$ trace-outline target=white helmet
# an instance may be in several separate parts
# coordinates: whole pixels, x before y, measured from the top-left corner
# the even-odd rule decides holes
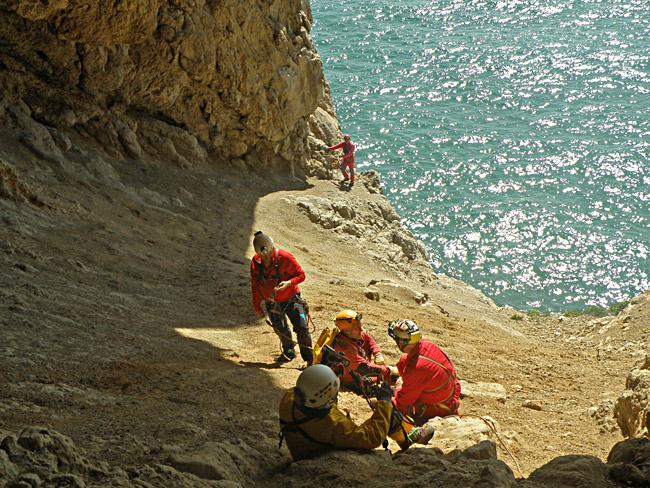
[[[321,364],[316,364],[307,368],[300,374],[296,383],[296,387],[300,392],[304,398],[304,406],[311,408],[323,408],[330,405],[337,395],[340,387],[340,381],[332,369],[325,365]]]

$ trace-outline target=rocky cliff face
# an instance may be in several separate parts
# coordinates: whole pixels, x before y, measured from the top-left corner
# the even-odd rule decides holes
[[[556,455],[587,451],[604,457],[616,438],[585,415],[588,406],[622,388],[629,361],[648,349],[650,306],[647,294],[617,319],[576,323],[541,317],[516,330],[512,312],[498,308],[474,289],[430,271],[423,248],[400,224],[400,219],[384,197],[376,174],[364,174],[352,190],[315,178],[291,178],[288,174],[330,176],[321,147],[339,134],[320,60],[309,38],[311,17],[307,0],[95,0],[0,0],[0,401],[0,486],[212,486],[216,487],[332,485],[397,486],[646,487],[650,481],[650,440],[636,438],[615,446],[606,463],[594,456]],[[248,273],[251,233],[261,227],[298,256],[309,277],[304,286],[316,324],[329,324],[338,308],[357,306],[393,364],[398,356],[385,336],[385,318],[411,317],[452,355],[464,380],[464,417],[441,421],[431,446],[399,454],[335,452],[318,459],[289,464],[288,452],[277,447],[277,402],[299,373],[296,364],[274,365],[277,345],[268,327],[250,312]],[[631,373],[624,394],[616,403],[617,418],[626,435],[648,435],[648,361]],[[365,402],[349,393],[340,395],[358,422]],[[597,414],[613,425],[612,409],[591,407]],[[473,435],[451,423],[478,424]],[[597,359],[575,350],[599,347]],[[476,388],[485,382],[497,388],[497,395]],[[489,413],[500,423],[484,422]]]
[[[304,173],[310,161],[309,141],[310,123],[321,134],[332,126],[332,113],[320,59],[309,36],[312,19],[308,2],[299,0],[252,1],[226,0],[55,0],[2,0],[0,4],[0,125],[17,129],[25,143],[40,155],[57,160],[70,148],[69,137],[80,135],[97,140],[111,157],[140,159],[146,154],[158,156],[184,166],[236,158],[239,165],[269,165]]]

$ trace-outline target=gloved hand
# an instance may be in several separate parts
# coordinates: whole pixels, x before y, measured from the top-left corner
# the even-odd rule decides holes
[[[393,390],[388,383],[384,382],[381,386],[377,391],[375,395],[378,401],[385,401],[390,402],[392,399],[394,394]]]
[[[384,356],[380,353],[377,353],[375,356],[375,364],[380,365],[386,365]]]
[[[400,375],[398,368],[394,366],[388,366],[390,373],[391,378],[393,379],[397,379]]]

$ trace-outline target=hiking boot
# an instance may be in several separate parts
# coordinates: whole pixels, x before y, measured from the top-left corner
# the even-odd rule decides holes
[[[425,424],[422,426],[417,428],[417,432],[410,436],[412,443],[416,443],[426,445],[433,437],[435,433],[435,430],[433,426],[429,424]]]
[[[275,360],[278,363],[286,363],[292,361],[296,356],[295,350],[292,348],[286,348],[283,353],[278,356]]]
[[[408,434],[406,439],[398,444],[402,451],[406,450],[415,443],[425,445],[429,442],[434,435],[435,434],[435,430],[433,426],[425,424],[424,426],[418,427],[413,428]]]

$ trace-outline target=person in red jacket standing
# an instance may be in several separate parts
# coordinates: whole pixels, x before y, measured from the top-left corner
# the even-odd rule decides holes
[[[396,408],[415,420],[416,425],[423,425],[429,418],[458,414],[460,403],[461,387],[453,364],[446,354],[433,342],[421,338],[421,333],[417,324],[410,320],[397,320],[389,323],[388,333],[395,341],[399,349],[404,353],[398,362],[397,367],[403,382],[401,387],[396,391],[394,402]]]
[[[301,357],[307,362],[308,366],[312,364],[313,360],[312,338],[308,327],[307,304],[301,297],[298,285],[305,280],[305,274],[295,258],[290,252],[275,248],[272,238],[258,230],[254,235],[253,246],[256,253],[251,260],[250,270],[251,276],[252,304],[256,313],[261,317],[267,314],[273,328],[280,339],[283,352],[277,359],[278,363],[292,361],[296,356],[294,348],[295,344],[285,318],[288,317],[297,336]]]
[[[355,174],[355,155],[354,157],[355,145],[351,141],[350,135],[346,134],[343,141],[333,146],[325,148],[330,152],[339,149],[343,149],[343,156],[341,160],[340,166],[339,166],[344,178],[343,183],[350,181],[350,186],[354,186]],[[350,170],[350,176],[348,176],[347,169],[348,167]]]
[[[349,362],[349,366],[344,368],[343,374],[340,378],[341,385],[359,394],[363,393],[363,386],[362,382],[364,377],[380,382],[385,381],[393,382],[398,376],[397,368],[393,366],[387,366],[379,346],[373,337],[363,329],[361,320],[363,315],[352,310],[342,310],[336,316],[335,325],[341,331],[335,338],[332,345],[335,351],[342,353]]]

